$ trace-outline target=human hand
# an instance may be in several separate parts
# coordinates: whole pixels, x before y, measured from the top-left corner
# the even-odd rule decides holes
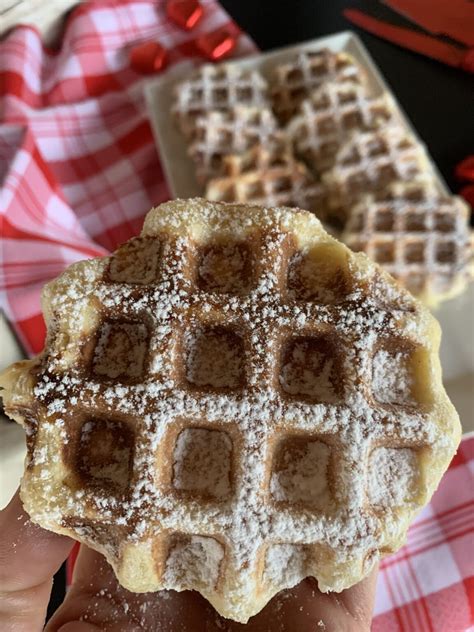
[[[247,625],[239,624],[219,616],[208,602],[197,593],[168,591],[140,594],[129,592],[119,585],[110,566],[100,554],[82,545],[74,571],[73,584],[67,594],[64,602],[46,626],[45,632],[238,632],[242,630],[253,632],[362,632],[369,632],[375,591],[376,571],[359,584],[341,593],[320,594],[315,579],[306,579],[293,589],[280,592],[259,614],[251,618]],[[54,574],[68,555],[74,543],[71,539],[46,531],[30,521],[23,507],[17,492],[10,503],[0,514],[0,631],[5,632],[36,632],[42,630]]]

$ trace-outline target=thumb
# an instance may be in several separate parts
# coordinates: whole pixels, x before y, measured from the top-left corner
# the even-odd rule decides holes
[[[0,532],[2,536],[0,542],[0,631],[5,632],[35,632],[43,629],[46,612],[54,574],[68,555],[74,543],[68,538],[45,530],[31,522],[24,509],[17,491],[7,507],[0,512]]]

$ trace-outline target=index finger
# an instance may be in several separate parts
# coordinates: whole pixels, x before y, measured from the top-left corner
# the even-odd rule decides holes
[[[17,491],[7,507],[0,512],[0,532],[2,536],[0,542],[0,630],[13,632],[42,630],[54,575],[68,555],[74,542],[70,539],[45,530],[32,522],[24,509]]]

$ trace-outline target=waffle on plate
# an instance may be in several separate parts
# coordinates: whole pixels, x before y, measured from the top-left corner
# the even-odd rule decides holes
[[[365,86],[350,82],[327,82],[322,85],[300,104],[299,109],[288,125],[288,133],[297,155],[304,159],[314,172],[320,175],[326,170],[332,167],[337,153],[350,133],[355,130],[368,130],[386,125],[388,121],[396,120],[396,113],[392,100],[388,94],[384,94],[379,97],[369,97]]]
[[[365,252],[370,258],[381,265],[405,287],[431,307],[435,307],[442,301],[457,295],[464,290],[474,271],[474,256],[472,232],[469,226],[469,209],[461,198],[441,194],[430,180],[421,180],[408,183],[400,182],[375,195],[365,197],[353,208],[341,238],[352,250]]]
[[[187,152],[196,164],[196,174],[199,182],[204,183],[215,176],[222,175],[223,159],[226,155],[241,154],[257,144],[268,149],[286,144],[286,135],[280,130],[272,111],[267,108],[259,108],[244,106],[236,106],[233,110],[225,111],[211,111],[196,119],[194,139]]]
[[[276,66],[271,81],[271,96],[274,109],[281,121],[285,123],[295,114],[301,102],[310,95],[314,89],[329,81],[363,83],[365,79],[364,72],[351,55],[344,52],[334,52],[326,49],[315,51],[301,51],[289,62]]]
[[[356,131],[351,134],[335,156],[333,167],[324,173],[322,179],[328,190],[328,215],[333,218],[339,218],[343,223],[348,218],[351,208],[362,195],[382,190],[395,181],[407,181],[420,176],[433,178],[425,148],[401,125],[393,124],[383,128],[367,131]]]
[[[270,150],[257,145],[244,154],[238,155],[228,155],[223,160],[223,172],[222,176],[209,181],[206,187],[205,196],[208,200],[230,202],[249,203],[267,206],[293,206],[308,209],[316,213],[325,203],[326,197],[323,187],[317,183],[304,164],[296,160],[286,148],[276,147]]]
[[[239,105],[262,108],[268,106],[268,96],[267,83],[257,71],[239,69],[229,64],[221,64],[217,65],[204,65],[175,87],[174,101],[172,112],[179,128],[187,138],[192,138],[195,131],[195,118],[214,110],[223,111],[231,110]]]

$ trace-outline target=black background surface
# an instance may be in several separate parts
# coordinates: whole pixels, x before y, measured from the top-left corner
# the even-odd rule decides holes
[[[474,75],[450,67],[375,37],[354,26],[341,15],[344,8],[357,8],[387,22],[417,30],[418,27],[375,0],[358,1],[328,0],[221,0],[222,4],[243,30],[251,36],[259,48],[265,51],[345,30],[352,30],[357,32],[422,140],[427,146],[430,153],[451,189],[455,192],[459,187],[453,176],[454,166],[469,154],[474,154]]]

